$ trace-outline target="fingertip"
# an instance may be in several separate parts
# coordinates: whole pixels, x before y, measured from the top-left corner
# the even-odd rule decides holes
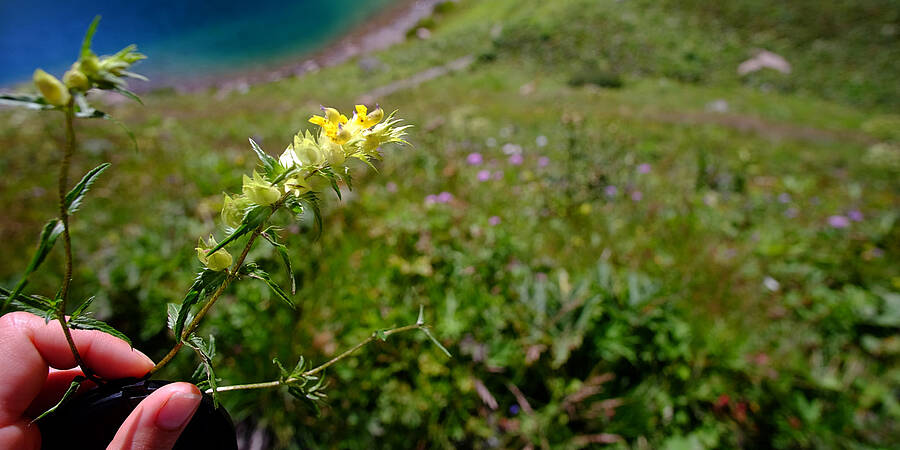
[[[202,398],[202,394],[196,386],[188,383],[172,383],[170,389],[172,392],[166,402],[162,406],[156,416],[155,423],[159,428],[170,431],[174,431],[179,430],[185,426],[198,408]]]

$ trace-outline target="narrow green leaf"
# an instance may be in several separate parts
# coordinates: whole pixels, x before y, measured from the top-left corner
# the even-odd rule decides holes
[[[138,95],[131,91],[126,88],[120,86],[116,86],[112,90],[136,102],[143,106],[144,105],[142,101]]]
[[[252,138],[248,138],[252,148],[259,158],[266,173],[270,177],[275,175],[281,167],[279,161],[265,153],[257,143]]]
[[[429,329],[425,327],[421,327],[420,330],[422,330],[427,337],[449,358],[453,358],[451,354],[432,334]]]
[[[186,343],[188,346],[194,349],[201,359],[201,363],[204,367],[207,374],[207,380],[212,393],[215,408],[219,407],[217,388],[217,382],[212,363],[212,359],[215,353],[215,341],[214,336],[210,335],[209,340],[209,344],[205,344],[202,338],[196,335],[192,335]]]
[[[65,195],[65,204],[70,215],[77,211],[84,197],[89,190],[91,186],[96,180],[99,175],[111,165],[110,163],[103,163],[90,171]]]
[[[180,305],[179,309],[173,330],[176,339],[180,340],[183,330],[191,309],[197,303],[213,293],[224,281],[227,275],[225,271],[213,271],[209,269],[204,269],[197,277]]]
[[[296,280],[286,246],[278,242],[277,241],[274,233],[263,232],[262,235],[265,239],[267,241],[276,248],[281,257],[291,281],[291,293],[292,295],[296,294],[297,285],[296,284]]]
[[[148,81],[150,80],[146,77],[140,74],[124,70],[122,70],[119,72],[121,76],[129,77],[143,81]],[[128,47],[132,47],[136,48],[136,46],[130,46]]]
[[[208,254],[214,253],[236,239],[259,227],[266,219],[270,210],[268,206],[261,206],[257,205],[249,210],[245,215],[241,224],[235,229],[223,240],[211,249],[208,250]]]
[[[19,107],[23,107],[28,109],[43,110],[57,109],[58,107],[47,103],[41,96],[25,94],[0,94],[0,105]]]
[[[96,297],[92,296],[83,302],[71,313],[70,318],[74,319],[82,315],[91,304]]]
[[[317,195],[313,192],[309,192],[302,195],[298,200],[304,211],[308,210],[312,212],[315,224],[314,231],[314,239],[317,240],[321,235],[323,231],[323,225],[321,213],[319,206],[319,201]]]
[[[124,130],[130,139],[135,151],[138,151],[139,149],[135,134],[122,122],[107,114],[98,111],[102,116],[97,117],[103,118],[110,121],[114,123]]]
[[[0,314],[7,309],[9,300],[17,297],[22,291],[27,283],[27,277],[36,270],[46,258],[58,238],[62,233],[64,229],[62,222],[58,219],[53,219],[45,225],[41,233],[38,246],[22,277],[13,290],[13,291],[2,304],[0,308]]]
[[[174,331],[178,316],[179,310],[179,305],[174,303],[167,303],[167,327]]]
[[[288,392],[295,398],[299,400],[313,411],[316,417],[321,416],[321,410],[317,402],[311,399],[300,389],[292,386],[288,388]]]
[[[16,294],[13,299],[12,292],[6,289],[0,288],[0,300],[5,304],[10,303],[15,310],[25,311],[42,317],[48,314],[55,314],[56,309],[56,305],[51,299],[36,295],[30,295]]]
[[[76,393],[78,389],[86,379],[84,376],[75,376],[71,382],[69,387],[57,404],[56,404],[31,421],[32,424],[38,421],[57,410],[61,406],[70,399],[72,395]]]
[[[268,273],[257,267],[249,265],[246,265],[251,267],[246,273],[248,276],[264,281],[279,299],[283,301],[292,308],[296,307],[288,295],[277,283],[273,281]]]
[[[91,48],[93,36],[96,31],[99,22],[102,16],[96,15],[89,26],[83,39],[83,40],[80,52],[80,58],[86,58],[92,54]]]
[[[116,337],[125,341],[130,345],[132,345],[132,341],[123,333],[117,330],[104,322],[85,315],[83,315],[68,321],[70,328],[86,330],[98,330]]]

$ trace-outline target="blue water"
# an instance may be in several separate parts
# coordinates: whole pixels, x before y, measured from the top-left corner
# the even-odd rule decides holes
[[[200,77],[275,61],[289,55],[297,55],[313,51],[346,32],[395,0],[301,0],[297,1],[259,0],[238,1],[232,0],[209,1],[197,0],[71,0],[31,1],[0,0],[0,86],[28,80],[35,68],[39,67],[60,76],[77,57],[83,34],[95,14],[103,15],[94,40],[94,50],[99,54],[110,54],[133,42],[150,58],[135,66],[135,71],[165,80]]]

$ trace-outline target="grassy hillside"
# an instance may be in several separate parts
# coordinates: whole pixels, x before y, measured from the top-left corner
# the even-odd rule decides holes
[[[164,304],[180,300],[198,267],[192,244],[215,228],[223,190],[233,192],[256,163],[245,139],[251,136],[273,156],[322,104],[347,108],[368,92],[466,56],[475,58],[467,67],[375,99],[412,123],[411,148],[391,151],[377,174],[360,172],[352,193],[325,201],[325,233],[312,241],[310,224],[283,220],[300,286],[295,312],[271,298],[264,286],[243,284],[232,290],[207,326],[217,337],[219,374],[228,384],[278,378],[271,358],[325,360],[379,328],[412,322],[421,303],[454,358],[448,361],[422,338],[401,335],[368,348],[330,372],[329,404],[318,418],[280,391],[222,396],[236,418],[265,430],[277,447],[584,447],[601,443],[634,448],[774,447],[879,448],[898,441],[900,325],[900,127],[899,13],[891,1],[772,2],[744,0],[710,9],[706,2],[461,0],[423,23],[433,32],[376,55],[382,66],[370,70],[355,61],[298,78],[254,86],[246,92],[151,93],[143,107],[116,103],[105,108],[135,131],[139,150],[111,123],[83,122],[75,174],[108,160],[114,163],[74,221],[77,297],[97,296],[101,315],[135,339],[137,347],[158,358],[168,349]],[[62,119],[25,111],[3,111],[0,132],[2,286],[12,285],[25,264],[42,221],[54,214],[53,190]],[[758,47],[778,52],[794,65],[791,75],[766,70],[740,78],[734,71]],[[50,270],[31,281],[34,290],[49,293],[60,275]],[[185,353],[166,376],[187,378],[196,362]],[[277,274],[279,260],[262,250],[250,256]],[[430,201],[442,191],[451,194],[448,202]]]

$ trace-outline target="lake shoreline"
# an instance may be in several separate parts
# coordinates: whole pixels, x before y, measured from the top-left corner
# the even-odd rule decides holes
[[[134,87],[137,92],[147,92],[158,90],[173,89],[178,92],[196,92],[206,90],[216,90],[220,96],[233,91],[243,91],[254,85],[278,81],[285,78],[302,76],[307,73],[314,72],[322,68],[337,65],[355,57],[386,49],[405,40],[407,32],[421,20],[431,14],[435,6],[446,0],[400,0],[357,25],[349,32],[340,36],[316,51],[278,58],[277,62],[257,64],[227,72],[187,79],[180,77],[173,77],[169,79],[157,79],[139,86],[135,83]]]

